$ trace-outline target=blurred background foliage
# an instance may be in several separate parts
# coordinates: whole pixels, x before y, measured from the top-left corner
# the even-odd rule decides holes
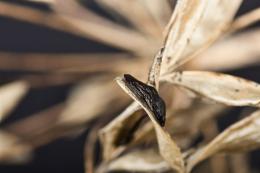
[[[44,27],[20,21],[6,17],[0,16],[0,51],[6,51],[20,53],[24,53],[28,52],[35,53],[50,53],[61,54],[65,53],[70,54],[78,53],[103,52],[119,52],[119,50],[85,38]],[[67,173],[71,172],[80,173],[84,173],[83,158],[83,153],[85,137],[88,132],[88,128],[82,135],[69,139],[59,139],[39,148],[35,150],[34,158],[30,163],[22,165],[16,165],[0,164],[0,173],[31,173],[35,172],[40,173],[55,173],[60,172]],[[73,86],[73,83],[68,83],[51,86],[46,85],[33,87],[30,91],[8,118],[1,123],[1,127],[5,127],[12,123],[22,119],[25,117],[62,102],[66,99],[70,90]],[[46,76],[46,72],[25,70],[8,70],[0,68],[0,83],[3,84],[23,78],[25,76],[35,76],[44,81],[44,77]],[[257,64],[249,67],[225,72],[227,73],[243,77],[250,80],[260,82],[260,65]],[[99,7],[96,3],[91,0],[82,0],[82,4],[103,16],[109,19],[124,25],[129,25],[124,19],[116,17]],[[228,112],[229,116],[223,116],[219,120],[218,124],[221,131],[238,118],[236,115],[241,111],[241,108],[235,108]],[[45,11],[50,11],[49,7],[40,3],[25,2],[21,0],[5,0],[9,3],[19,4],[23,6],[27,6]],[[243,14],[257,7],[260,7],[260,0],[245,0],[242,5],[237,15]],[[260,151],[251,153],[250,164],[260,171]],[[87,77],[78,73],[78,81],[85,79]],[[259,23],[250,27],[260,27]]]

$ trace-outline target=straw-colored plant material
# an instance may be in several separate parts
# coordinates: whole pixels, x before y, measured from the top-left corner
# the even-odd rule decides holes
[[[142,119],[142,115],[144,114],[140,107],[137,103],[134,102],[128,106],[119,116],[103,128],[100,131],[100,139],[103,145],[103,156],[105,160],[109,160],[121,153],[131,141],[134,137],[132,137],[133,129],[137,128],[136,127],[136,123],[138,125]],[[159,78],[161,61],[163,50],[162,48],[157,54],[155,58],[154,62],[148,76],[148,84],[156,87],[157,89],[159,86]],[[123,141],[125,140],[121,139],[124,134],[129,135],[130,133],[131,138],[127,136],[126,140],[124,143],[120,142],[122,144],[119,146],[117,145],[118,141]],[[140,136],[136,138],[138,139]]]
[[[166,0],[153,0],[151,3],[151,0],[141,0],[141,2],[140,3],[144,5],[148,10],[151,15],[161,28],[164,29],[164,28],[168,22],[168,21],[170,18],[172,11],[171,5],[175,4]]]
[[[40,110],[37,114],[7,125],[4,129],[3,136],[12,136],[4,139],[5,145],[2,151],[7,152],[5,159],[14,161],[27,154],[31,150],[48,143],[58,138],[88,129],[89,135],[86,140],[85,151],[85,168],[87,173],[98,172],[122,171],[151,172],[164,172],[171,171],[186,173],[203,160],[212,159],[200,167],[198,172],[216,172],[220,170],[225,171],[237,161],[231,157],[213,157],[215,153],[248,150],[259,148],[259,134],[258,111],[251,116],[233,125],[222,133],[218,135],[216,119],[227,113],[230,106],[247,106],[259,108],[260,100],[259,84],[229,75],[210,72],[204,72],[198,70],[230,70],[250,65],[259,65],[259,29],[251,30],[245,30],[241,33],[234,33],[243,29],[259,20],[259,8],[234,19],[242,0],[200,0],[96,0],[92,3],[102,6],[104,10],[111,13],[115,20],[111,20],[88,7],[88,2],[79,0],[23,0],[32,3],[45,4],[49,10],[40,10],[36,8],[5,1],[0,2],[0,16],[50,28],[58,32],[64,32],[86,39],[90,39],[121,50],[120,52],[68,53],[34,53],[0,52],[0,70],[11,70],[26,71],[19,78],[30,83],[31,87],[42,87],[72,83],[74,87],[66,99],[56,106],[52,105],[44,111]],[[119,88],[113,80],[115,76],[128,73],[141,80],[140,81],[129,75],[115,79],[119,84],[134,101],[127,106],[130,100]],[[101,157],[96,153],[97,143],[101,144]],[[203,147],[197,149],[198,139],[202,134],[202,138],[198,145]],[[186,64],[191,58],[195,58],[192,62]],[[17,93],[18,89],[9,93]],[[25,143],[30,143],[30,148]],[[220,165],[222,169],[216,169]],[[237,172],[235,168],[231,171]]]
[[[162,33],[162,29],[156,22],[152,16],[150,15],[148,10],[143,2],[139,0],[123,0],[125,1],[119,0],[98,0],[98,2],[106,7],[111,9],[126,18],[135,26],[141,31],[145,33],[149,34],[158,38],[161,38]]]
[[[119,91],[114,82],[100,77],[101,78],[96,78],[85,82],[80,85],[76,88],[73,91],[67,100],[66,107],[63,111],[57,123],[79,124],[83,124],[101,115],[106,111],[107,115],[120,109],[123,105],[127,103],[127,98]],[[113,105],[113,109],[109,109],[112,105],[115,100],[119,101],[118,105]]]
[[[242,1],[241,0],[227,1],[220,1],[222,0],[213,1],[201,0],[203,1],[191,0],[181,0],[183,1],[178,1],[174,12],[168,25],[168,33],[166,38],[165,47],[165,51],[163,55],[162,70],[162,74],[166,73],[173,70],[178,66],[185,62],[197,53],[203,49],[207,48],[214,41],[220,37],[223,32],[227,29],[237,10]]]
[[[161,155],[170,166],[175,170],[180,173],[184,172],[184,162],[179,148],[171,138],[168,132],[161,127],[164,126],[165,117],[163,117],[165,113],[165,108],[163,104],[159,99],[158,92],[156,96],[155,88],[141,83],[135,79],[131,77],[124,76],[124,78],[118,78],[117,81],[119,85],[123,88],[126,93],[130,95],[133,99],[139,103],[146,112],[151,120],[154,126],[156,133],[159,150]]]
[[[251,106],[260,107],[260,84],[237,77],[232,76],[219,73],[208,72],[192,71],[185,71],[183,72],[176,72],[162,78],[162,80],[178,85],[182,86],[191,90],[197,93],[202,96],[209,98],[217,102],[223,103],[228,105],[237,106]]]
[[[0,160],[1,162],[12,163],[22,163],[28,161],[28,159],[30,159],[31,152],[31,148],[29,145],[19,142],[19,138],[9,133],[2,131],[0,131]]]
[[[202,54],[195,58],[190,62],[188,64],[189,67],[193,69],[208,70],[226,70],[238,68],[247,66],[251,65],[255,65],[260,63],[260,51],[259,47],[260,43],[260,29],[256,29],[243,33],[234,35],[224,39],[220,41],[214,45]]]
[[[29,86],[26,82],[22,81],[15,81],[17,82],[10,83],[0,87],[0,98],[1,102],[0,109],[0,121],[2,121],[15,107],[27,92],[29,88]]]
[[[133,66],[136,66],[136,63],[145,63],[140,60],[135,61],[129,60],[134,57],[128,54],[124,53],[113,53],[109,54],[101,53],[100,54],[96,53],[90,54],[91,53],[71,54],[58,54],[52,53],[48,54],[36,53],[22,53],[4,52],[0,52],[0,61],[1,59],[0,69],[5,70],[28,70],[36,72],[47,72],[52,71],[50,72],[68,73],[77,73],[81,72],[82,73],[107,72],[119,72],[123,71],[123,64],[127,63],[130,66],[124,67],[131,71],[132,71]]]
[[[193,167],[200,162],[217,153],[222,152],[236,152],[249,151],[253,149],[258,148],[260,145],[260,140],[259,142],[260,136],[260,111],[258,110],[251,115],[245,118],[234,124],[230,127],[220,134],[208,144],[195,152],[188,160],[188,162],[187,169],[189,173]]]
[[[135,124],[138,120],[138,119],[142,114],[140,106],[136,103],[134,102],[126,108],[118,117],[101,129],[100,129],[99,133],[100,139],[103,145],[103,157],[105,160],[109,160],[117,155],[117,153],[119,153],[126,147],[117,148],[116,144],[118,140],[122,135],[121,136],[122,131],[127,131],[127,129],[131,129],[132,128],[127,126],[130,124],[131,125]],[[138,118],[133,118],[133,114],[137,117]]]
[[[245,28],[250,25],[256,23],[260,21],[260,8],[256,8],[258,9],[255,9],[249,12],[244,15],[241,16],[233,22],[229,30],[232,32]]]
[[[55,11],[59,13],[61,18],[66,21],[81,32],[88,37],[113,46],[130,51],[134,52],[138,52],[140,54],[146,54],[141,47],[153,46],[157,47],[157,42],[148,43],[152,40],[134,30],[129,29],[123,26],[110,21],[87,9],[81,6],[78,1],[70,0],[64,1],[60,0],[56,0],[52,7]],[[125,42],[125,38],[129,38],[128,42]],[[135,42],[137,44],[127,44]]]
[[[170,169],[169,165],[165,162],[159,154],[159,153],[154,150],[150,149],[145,149],[147,150],[142,150],[134,151],[123,156],[111,162],[108,167],[108,171],[125,171],[144,172],[163,172]]]

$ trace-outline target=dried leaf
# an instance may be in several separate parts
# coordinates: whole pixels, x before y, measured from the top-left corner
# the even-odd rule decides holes
[[[100,130],[99,135],[100,135],[100,139],[103,145],[103,157],[105,160],[109,160],[121,153],[126,147],[127,144],[131,143],[131,141],[133,137],[132,133],[135,131],[139,124],[142,120],[142,117],[144,113],[141,109],[139,105],[134,102],[126,108],[120,115],[106,126]],[[154,61],[149,73],[148,80],[148,84],[157,88],[159,88],[159,78],[161,62],[162,56],[161,56],[164,49],[162,49],[164,48],[160,49],[156,56],[155,55]]]
[[[252,24],[260,21],[260,8],[256,8],[258,9],[255,9],[241,16],[234,21],[231,26],[229,30],[230,32],[234,32],[247,27],[248,26]]]
[[[167,24],[171,16],[172,10],[170,5],[168,1],[166,0],[139,0],[149,11],[151,15],[159,25],[162,28],[164,28]],[[173,3],[172,1],[171,3]]]
[[[0,121],[2,121],[15,107],[27,92],[29,89],[29,87],[27,83],[23,81],[15,81],[17,82],[10,83],[0,87],[0,98],[1,102],[0,111]]]
[[[258,64],[260,63],[260,51],[259,47],[260,43],[260,29],[255,29],[257,30],[252,30],[247,32],[229,37],[222,40],[194,59],[188,64],[189,69],[212,70],[227,70]]]
[[[202,50],[206,48],[217,39],[219,38],[224,31],[228,28],[229,24],[233,18],[242,1],[243,0],[236,0],[232,1],[226,0],[218,0],[214,1],[208,0],[183,0],[177,2],[174,12],[168,25],[168,30],[166,39],[165,44],[165,51],[163,55],[162,70],[162,75],[174,70],[177,67],[185,62],[196,54]]]
[[[148,85],[154,86],[158,91],[159,88],[159,80],[160,72],[161,68],[162,56],[164,49],[165,48],[161,48],[157,54],[154,59],[154,61],[149,72],[148,79]]]
[[[137,29],[158,39],[161,40],[162,33],[162,29],[151,15],[149,10],[142,1],[145,1],[143,0],[123,0],[125,1],[119,0],[97,0],[97,2],[101,5],[105,7],[106,9],[110,9],[116,12],[124,17],[134,25]]]
[[[130,95],[135,101],[139,103],[146,112],[151,120],[154,126],[156,132],[157,140],[159,147],[160,154],[171,167],[173,169],[177,171],[178,172],[184,172],[184,164],[180,149],[179,148],[172,139],[168,132],[164,130],[161,126],[163,126],[164,125],[162,120],[160,119],[163,114],[165,110],[162,109],[165,109],[163,105],[160,100],[159,95],[155,96],[156,93],[154,93],[155,89],[153,87],[153,89],[149,86],[144,84],[140,84],[141,82],[137,80],[132,77],[129,82],[129,76],[124,75],[124,78],[117,78],[118,83],[126,93]],[[153,108],[157,108],[156,110]]]
[[[94,173],[95,160],[97,156],[96,155],[96,143],[98,139],[98,129],[100,125],[101,124],[96,124],[91,130],[89,133],[87,138],[85,142],[84,149],[84,162],[85,172],[88,173]]]
[[[35,148],[48,143],[54,139],[57,139],[57,136],[54,131],[53,128],[59,117],[61,112],[64,108],[64,104],[60,104],[56,105],[36,113],[36,114],[32,115],[12,123],[6,127],[5,126],[5,130],[20,137],[22,137],[28,141],[26,142],[30,142],[31,147]],[[50,130],[52,134],[48,136],[44,134]]]
[[[71,25],[79,30],[79,31],[90,39],[93,39],[119,48],[130,51],[136,54],[147,55],[147,51],[144,51],[144,47],[148,47],[154,50],[158,47],[158,42],[154,42],[153,40],[138,32],[122,25],[117,24],[105,18],[104,18],[88,9],[83,7],[77,1],[73,0],[65,0],[67,1],[60,0],[56,0],[52,7],[60,16],[60,17]],[[126,42],[125,40],[129,40]]]
[[[71,93],[67,101],[66,106],[59,119],[57,123],[66,124],[84,124],[89,121],[103,114],[111,115],[113,111],[113,113],[121,109],[122,106],[126,104],[128,100],[123,94],[119,92],[115,84],[109,78],[99,77],[94,78],[96,79],[89,80],[77,86]],[[115,100],[119,101],[118,105],[113,105],[113,109],[109,109]]]
[[[224,152],[231,152],[229,151],[236,152],[249,151],[260,147],[260,111],[258,110],[251,115],[247,117],[232,125],[223,132],[217,136],[217,137],[204,147],[198,150],[192,155],[188,159],[187,164],[188,162],[187,169],[189,173],[195,165],[217,153]]]
[[[0,131],[0,162],[15,163],[21,163],[25,162],[29,160],[31,156],[30,157],[31,148],[30,146],[26,144],[20,143],[18,138],[15,136],[9,133],[2,131]]]
[[[158,152],[157,152],[152,149],[145,149],[147,150],[134,151],[124,155],[112,161],[109,165],[107,169],[109,171],[116,171],[145,172],[163,172],[170,169],[169,165],[165,162]]]
[[[192,142],[198,135],[201,129],[201,125],[210,119],[214,119],[223,111],[227,109],[227,107],[223,105],[215,104],[206,104],[203,102],[194,102],[190,108],[180,109],[176,108],[172,111],[167,111],[171,114],[167,118],[166,122],[165,127],[168,131],[174,138],[177,144],[182,148],[186,148],[190,146]],[[135,145],[146,143],[154,143],[156,135],[153,129],[153,125],[151,122],[147,122],[147,123],[141,126],[133,135],[132,141],[130,146]],[[192,120],[192,124],[190,123]]]
[[[0,2],[0,16],[10,17],[19,20],[24,21],[43,26],[45,26],[61,31],[70,33],[78,36],[96,40],[106,44],[108,44],[121,49],[130,51],[141,54],[147,54],[147,50],[145,53],[143,50],[144,47],[148,47],[154,49],[158,47],[158,43],[152,42],[148,40],[143,35],[139,33],[122,26],[118,25],[107,20],[102,18],[89,10],[85,9],[83,10],[87,20],[83,20],[77,17],[66,14],[69,13],[68,8],[59,8],[66,11],[62,11],[58,14],[54,13],[42,12],[42,11],[23,6],[14,5],[10,3]],[[60,7],[57,4],[58,1],[54,1],[56,2],[51,4],[56,7]],[[62,5],[68,5],[67,1],[63,1]],[[78,14],[78,9],[76,9],[76,14]],[[125,42],[126,38],[128,39],[128,42]]]
[[[186,71],[182,72],[176,72],[162,78],[162,80],[187,88],[203,96],[211,99],[215,101],[229,105],[236,106],[251,106],[260,107],[260,85],[257,83],[240,78],[218,73],[209,72],[191,71]]]
[[[131,131],[133,128],[134,124],[136,124],[139,120],[143,113],[140,106],[135,102],[133,102],[119,115],[112,121],[100,130],[99,133],[100,140],[102,144],[103,148],[103,157],[105,161],[109,160],[115,157],[123,151],[126,147],[126,145],[124,141],[122,145],[122,141],[125,139],[121,139],[126,136],[131,135]],[[128,138],[126,142],[130,142]],[[121,145],[117,143],[120,141]]]
[[[0,3],[0,16],[3,16],[23,21],[32,23],[34,24],[46,26],[57,30],[62,31],[68,32],[76,35],[85,36],[81,34],[83,33],[79,33],[77,29],[73,27],[72,27],[66,22],[62,20],[61,19],[58,15],[49,13],[34,9],[29,7],[16,5],[2,1]]]
[[[136,67],[137,63],[141,63],[144,64],[144,61],[142,61],[137,58],[133,61],[133,57],[131,55],[124,53],[113,53],[109,54],[105,53],[84,53],[86,54],[80,53],[76,54],[48,53],[45,54],[41,53],[22,53],[4,52],[0,52],[0,59],[1,63],[0,65],[0,69],[7,70],[21,70],[39,72],[47,72],[45,71],[51,72],[70,73],[74,73],[78,72],[85,73],[89,73],[109,71],[110,72],[114,71],[115,72],[122,72],[123,70],[132,71],[133,68]],[[128,66],[123,65],[128,63]]]

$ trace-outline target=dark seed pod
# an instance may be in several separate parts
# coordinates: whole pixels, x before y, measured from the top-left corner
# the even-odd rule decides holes
[[[124,77],[126,84],[127,87],[135,94],[137,98],[143,101],[150,110],[154,113],[155,117],[155,118],[160,125],[163,126],[165,125],[165,104],[163,100],[159,95],[156,89],[140,81],[139,81],[132,76],[128,74],[125,74]]]

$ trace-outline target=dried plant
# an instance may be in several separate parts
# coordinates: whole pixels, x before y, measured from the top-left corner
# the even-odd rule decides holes
[[[124,18],[129,25],[107,19],[85,7],[81,1],[71,0],[22,0],[29,2],[47,4],[52,10],[48,12],[3,1],[0,2],[0,15],[58,30],[101,42],[120,49],[120,53],[62,54],[49,54],[0,52],[0,69],[15,70],[28,70],[47,73],[44,81],[33,75],[22,76],[23,81],[14,82],[0,88],[0,98],[3,103],[0,108],[0,119],[5,118],[28,90],[29,86],[34,87],[72,83],[76,85],[65,102],[52,107],[37,114],[21,120],[1,129],[0,136],[0,161],[20,163],[28,160],[34,149],[58,138],[77,134],[89,127],[90,131],[87,138],[85,148],[85,172],[111,172],[115,171],[136,172],[168,172],[173,171],[181,173],[198,172],[216,172],[218,168],[227,173],[227,166],[232,167],[232,172],[244,171],[249,172],[253,171],[242,160],[246,160],[246,153],[260,147],[260,87],[258,83],[220,72],[223,71],[260,63],[260,32],[258,28],[238,32],[259,21],[260,17],[259,8],[236,18],[234,18],[243,0],[181,0],[177,1],[163,0],[96,0],[99,5],[114,15]],[[229,109],[236,106],[243,107],[253,107],[254,111],[220,133],[217,128],[217,118]],[[97,140],[102,145],[102,159],[96,162]],[[203,140],[198,144],[194,144],[199,135],[203,135]],[[127,93],[125,94],[116,86],[116,82]],[[218,153],[231,154],[228,158]],[[238,158],[234,153],[242,153]],[[80,81],[88,76],[85,82]],[[134,99],[131,104],[130,98]],[[244,167],[239,169],[234,167]]]

